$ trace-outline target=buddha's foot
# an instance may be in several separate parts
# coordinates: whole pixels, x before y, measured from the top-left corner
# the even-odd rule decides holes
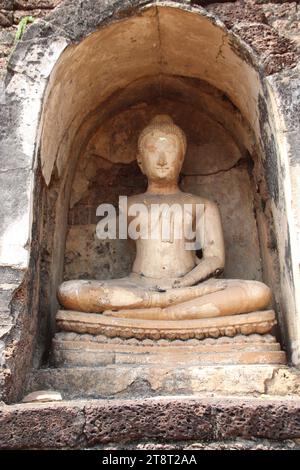
[[[264,334],[269,332],[276,323],[275,314],[273,310],[258,311],[244,314],[193,320],[161,321],[144,320],[140,319],[118,318],[90,313],[83,313],[75,311],[69,311],[61,310],[57,312],[56,322],[59,330],[86,334],[99,335],[104,335],[108,337],[132,338],[143,339],[149,338],[154,340],[165,339],[173,340],[178,339],[189,339],[191,338],[202,339],[209,337],[216,338],[222,336],[227,336],[231,337],[240,334],[247,335],[255,333]]]

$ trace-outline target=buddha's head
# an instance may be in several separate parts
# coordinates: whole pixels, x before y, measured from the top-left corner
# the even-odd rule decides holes
[[[179,127],[175,125],[171,117],[167,115],[156,115],[150,123],[141,133],[138,140],[138,163],[142,171],[148,178],[148,180],[153,181],[177,182],[180,171],[183,163],[186,150],[186,138],[184,133]]]

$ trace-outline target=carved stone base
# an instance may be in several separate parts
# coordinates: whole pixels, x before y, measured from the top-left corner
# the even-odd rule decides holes
[[[275,314],[273,310],[254,312],[243,314],[194,320],[168,321],[158,321],[130,319],[107,317],[100,314],[87,313],[59,310],[56,317],[57,325],[59,330],[79,333],[96,335],[100,334],[109,337],[132,338],[142,339],[147,338],[156,340],[163,339],[188,339],[192,338],[201,339],[209,337],[217,338],[223,336],[233,337],[237,334],[249,335],[255,333],[264,334],[270,332],[272,328],[276,323]]]
[[[123,340],[119,338],[105,340],[104,336],[82,335],[67,333],[57,333],[53,341],[52,360],[54,367],[76,367],[80,366],[91,367],[105,366],[114,364],[118,365],[143,365],[170,366],[196,365],[201,366],[215,364],[223,365],[230,364],[286,364],[285,353],[280,348],[274,337],[270,335],[253,335],[247,336],[239,335],[234,338],[222,338],[216,339],[176,341],[161,340],[157,341],[147,340],[142,341],[136,340]]]

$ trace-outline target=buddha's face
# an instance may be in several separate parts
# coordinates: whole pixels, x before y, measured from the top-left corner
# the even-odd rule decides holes
[[[140,153],[138,161],[140,167],[143,173],[147,176],[149,181],[163,181],[170,182],[177,181],[183,163],[184,157],[181,140],[175,135],[166,133],[160,130],[154,130],[146,134],[141,143]]]

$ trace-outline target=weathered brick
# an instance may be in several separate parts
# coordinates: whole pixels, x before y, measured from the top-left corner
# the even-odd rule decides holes
[[[7,59],[8,61],[7,57],[3,57],[2,59],[0,56],[0,82],[2,78],[3,71],[5,71],[7,64]]]
[[[41,18],[45,17],[49,12],[49,10],[43,9],[34,9],[32,10],[18,10],[14,12],[14,16],[13,20],[14,24],[18,24],[22,18],[23,18],[27,16],[32,16],[34,19]]]
[[[13,10],[13,0],[0,0],[0,9],[9,10]]]
[[[14,7],[17,11],[18,9],[22,10],[43,9],[52,9],[56,7],[63,0],[14,0]]]
[[[11,50],[11,46],[5,45],[7,44],[1,44],[0,42],[0,58],[6,57],[9,56]]]
[[[300,426],[299,415],[300,405],[299,400],[267,400],[263,402],[256,399],[229,399],[223,398],[179,399],[158,398],[160,399],[119,400],[95,400],[88,402],[69,402],[4,406],[0,408],[0,449],[36,449],[87,448],[110,443],[121,444],[153,440],[166,444],[178,441],[192,442],[194,441],[217,442],[221,440],[240,439],[271,439],[279,443],[286,439],[297,439],[300,435]]]
[[[13,23],[13,15],[12,11],[4,10],[0,10],[0,26],[3,27],[8,27],[12,25]]]
[[[278,402],[270,400],[263,403],[254,399],[238,399],[234,400],[220,399],[184,400],[149,399],[135,401],[129,400],[109,402],[88,405],[85,409],[86,417],[85,433],[89,446],[107,442],[123,442],[141,439],[162,439],[166,442],[172,440],[189,440],[196,439],[208,441],[223,438],[229,439],[239,437],[249,438],[258,437],[281,439],[296,437],[300,436],[300,416],[299,402]]]
[[[232,28],[236,24],[240,22],[247,21],[253,23],[266,23],[266,18],[260,6],[254,5],[245,5],[244,2],[241,5],[240,2],[228,3],[217,3],[217,2],[208,6],[207,10],[213,13],[219,17],[224,23],[228,28]]]
[[[0,410],[0,421],[1,425],[0,438],[0,448],[5,449],[9,449],[34,448],[38,449],[61,448],[72,448],[80,446],[84,440],[82,433],[84,422],[84,416],[80,406],[57,405],[54,407],[48,404],[46,408],[27,405],[11,407],[2,407]]]

